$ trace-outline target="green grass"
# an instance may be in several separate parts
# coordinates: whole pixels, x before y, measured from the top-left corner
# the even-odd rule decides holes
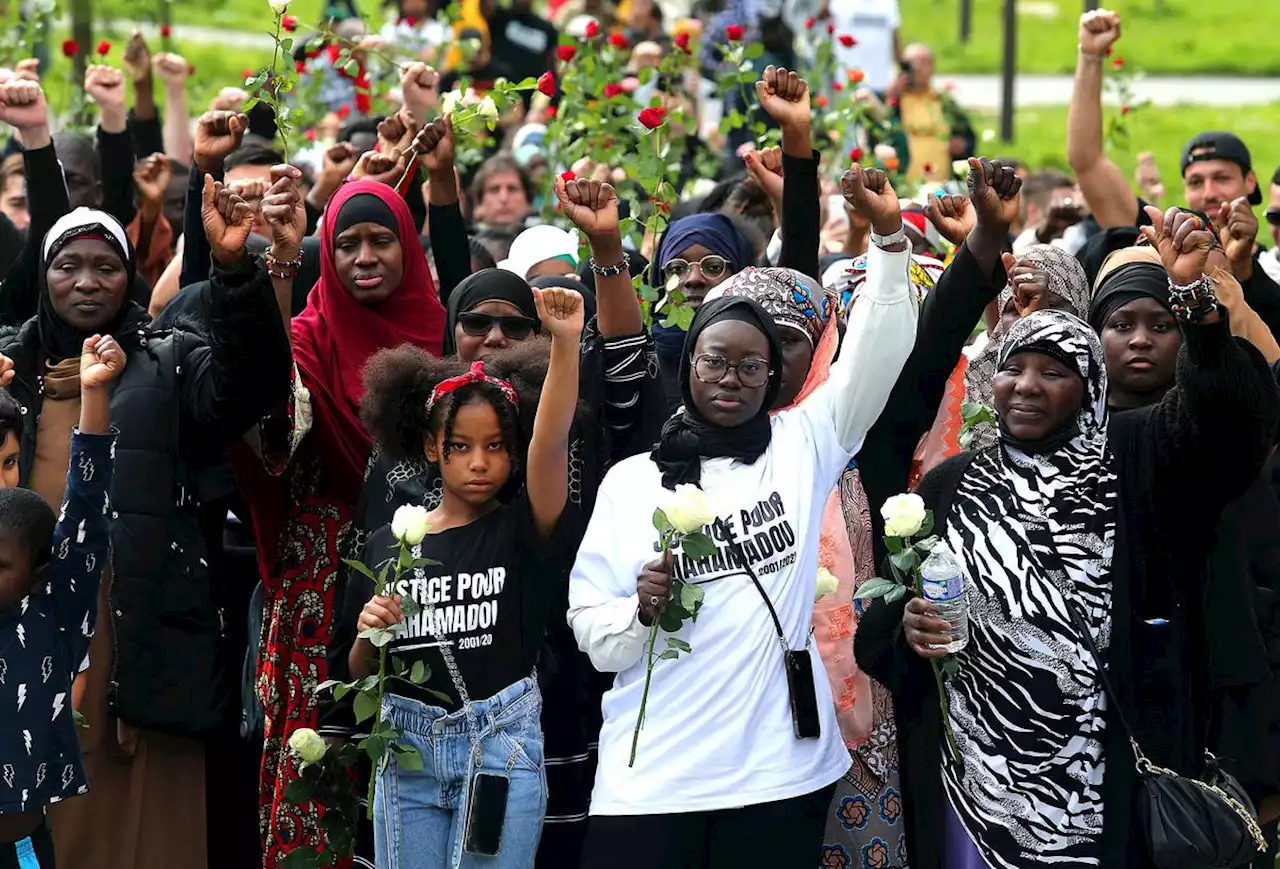
[[[1275,0],[1105,0],[1101,5],[1122,15],[1123,35],[1115,50],[1148,74],[1214,73],[1263,76],[1280,74],[1280,52],[1275,51],[1275,27],[1280,21],[1280,3]],[[939,75],[966,73],[996,73],[1001,69],[1004,0],[972,0],[972,36],[967,46],[958,42],[960,0],[900,0],[903,42],[922,41],[933,47],[937,57]],[[1071,73],[1075,67],[1078,21],[1083,5],[1081,0],[1023,0],[1019,3],[1017,69],[1023,73]],[[1051,19],[1027,13],[1030,8],[1055,7],[1059,12]]]

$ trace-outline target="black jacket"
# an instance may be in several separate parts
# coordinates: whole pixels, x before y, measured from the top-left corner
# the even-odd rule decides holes
[[[200,735],[219,723],[225,696],[217,665],[220,628],[203,540],[198,523],[194,473],[220,456],[268,411],[273,396],[287,389],[290,371],[289,353],[269,278],[248,258],[235,273],[215,272],[212,313],[206,334],[175,330],[117,336],[127,353],[127,366],[111,393],[112,424],[120,431],[111,497],[113,509],[111,573],[107,594],[113,644],[108,704],[114,715],[135,726],[183,735]],[[20,464],[23,482],[29,479],[42,398],[38,389],[41,351],[35,318],[0,344],[0,352],[14,360],[17,374],[10,389],[25,415]]]
[[[1142,749],[1153,762],[1184,775],[1200,773],[1207,738],[1210,680],[1204,607],[1208,557],[1214,546],[1214,530],[1223,508],[1247,489],[1265,463],[1280,413],[1275,382],[1257,350],[1232,336],[1225,322],[1185,329],[1176,387],[1157,405],[1113,417],[1108,432],[1119,479],[1119,507],[1112,569],[1112,632],[1106,663]],[[858,666],[893,692],[902,761],[902,789],[911,864],[919,869],[938,869],[946,863],[939,834],[944,818],[939,756],[942,740],[941,714],[931,667],[907,647],[901,624],[906,598],[892,604],[874,603],[861,617],[854,641]],[[1128,741],[1109,703],[1104,741],[1107,766],[1102,791],[1105,806],[1101,865],[1113,869],[1147,869],[1139,848],[1133,798],[1138,785]],[[916,491],[934,513],[939,534],[947,527],[952,497],[973,453],[966,453],[943,462],[922,480]]]

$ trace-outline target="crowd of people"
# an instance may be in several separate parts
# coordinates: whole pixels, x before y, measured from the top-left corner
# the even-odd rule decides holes
[[[1180,197],[1145,175],[1138,195],[1103,149],[1102,82],[1122,21],[1106,9],[1083,14],[1065,147],[1072,173],[986,157],[923,44],[902,46],[896,0],[832,0],[814,8],[741,0],[673,22],[656,0],[493,6],[401,0],[374,29],[340,1],[296,52],[322,117],[286,161],[272,104],[229,86],[194,121],[187,112],[190,65],[133,37],[123,70],[92,64],[82,84],[98,115],[93,135],[55,128],[38,61],[0,69],[0,282],[0,780],[0,869],[312,866],[694,869],[735,866],[932,869],[1166,869],[1138,804],[1152,769],[1191,778],[1220,770],[1238,782],[1247,861],[1273,869],[1280,804],[1280,482],[1273,455],[1280,429],[1280,169],[1266,191],[1240,137],[1210,130],[1185,143]],[[567,64],[606,44],[630,52],[629,77],[606,99],[637,118],[625,150],[636,154],[655,128],[669,132],[659,164],[675,205],[641,183],[639,163],[558,162],[547,122],[600,104],[575,105],[555,86]],[[911,490],[964,571],[967,645],[948,653],[957,631],[923,593],[860,595],[903,551],[880,506]],[[478,140],[452,116],[526,76],[540,83],[500,108]],[[847,130],[819,122],[823,102],[857,84],[865,114]],[[716,89],[715,65],[742,44],[755,86]],[[801,71],[824,40],[838,80]],[[671,51],[703,58],[683,77],[657,71]],[[1272,250],[1259,243],[1258,208],[1267,198]]]

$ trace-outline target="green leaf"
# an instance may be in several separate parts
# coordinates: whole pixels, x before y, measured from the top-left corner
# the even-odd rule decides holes
[[[904,547],[902,539],[894,536],[886,535],[884,539],[888,550],[891,553],[898,553],[902,551]]]
[[[407,618],[417,615],[421,611],[422,607],[416,600],[411,597],[406,596],[402,596],[400,603],[403,616]]]
[[[303,778],[296,778],[286,786],[284,795],[286,800],[295,805],[301,805],[311,800],[314,793],[314,789],[311,782]]]
[[[296,848],[284,856],[281,863],[282,869],[318,869],[320,856],[316,851],[305,848]]]
[[[764,53],[764,47],[763,43],[757,42],[753,42],[747,46],[744,55],[746,59],[753,60],[761,58]]]
[[[366,738],[362,743],[362,747],[366,755],[375,763],[381,761],[386,754],[391,743],[385,736],[375,734]]]
[[[358,724],[374,717],[378,709],[378,701],[375,695],[362,692],[356,695],[353,706],[355,717]]]
[[[918,567],[921,561],[919,555],[913,547],[891,555],[889,560],[893,566],[905,574],[911,573],[914,569]]]
[[[374,572],[369,569],[369,565],[356,558],[343,558],[342,563],[366,578],[372,582],[378,582],[378,577],[374,576]]]
[[[417,749],[408,746],[406,751],[401,752],[397,750],[396,761],[398,766],[405,771],[410,772],[418,772],[422,771],[424,767],[423,760]]]
[[[286,54],[292,52],[294,41],[292,37],[286,37],[281,42],[281,51]]]
[[[904,596],[907,590],[905,586],[899,585],[894,585],[896,586],[884,595],[883,598],[886,603],[891,603],[895,602]]]
[[[658,621],[659,627],[664,631],[670,633],[674,633],[680,630],[682,620],[681,616],[674,607],[668,606],[660,615]]]
[[[349,75],[355,76],[359,71],[359,63],[354,58],[347,61],[342,68]]]
[[[659,660],[669,660],[679,658],[679,652],[674,649],[667,649],[657,656]]]
[[[691,532],[682,536],[681,541],[682,552],[695,559],[708,558],[716,554],[717,548],[711,538],[703,532]]]
[[[426,681],[427,675],[427,667],[425,661],[418,660],[413,663],[409,679],[415,684],[420,684]]]
[[[899,584],[884,578],[876,577],[867,581],[854,592],[853,599],[858,600],[869,600],[886,596],[891,591],[896,588],[904,588]]]
[[[700,586],[681,581],[679,591],[679,605],[692,616],[700,609],[705,597],[705,592]]]
[[[920,529],[916,536],[920,538],[926,538],[933,533],[934,525],[934,518],[932,510],[926,510],[924,519]]]
[[[360,632],[357,637],[367,639],[371,644],[377,648],[381,648],[385,646],[393,640],[395,636],[395,627],[391,628],[370,628]]]
[[[666,637],[668,649],[676,649],[686,653],[691,652],[691,645],[685,641],[675,637]]]
[[[261,102],[260,98],[256,97],[252,97],[246,101],[242,109],[245,112],[249,112]]]
[[[670,531],[672,526],[664,511],[660,508],[656,508],[654,512],[652,521],[655,529],[662,533]]]

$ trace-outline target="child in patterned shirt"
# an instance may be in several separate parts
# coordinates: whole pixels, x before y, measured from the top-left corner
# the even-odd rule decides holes
[[[110,507],[108,497],[113,468],[115,437],[110,428],[109,387],[125,368],[125,355],[113,338],[94,336],[84,342],[80,368],[81,396],[80,423],[72,438],[64,504],[58,518],[38,494],[23,488],[0,488],[0,869],[53,869],[53,846],[44,816],[47,805],[88,791],[71,706],[71,688],[76,669],[86,655],[94,626],[100,579],[109,554]],[[13,362],[0,355],[0,386],[13,379]]]

